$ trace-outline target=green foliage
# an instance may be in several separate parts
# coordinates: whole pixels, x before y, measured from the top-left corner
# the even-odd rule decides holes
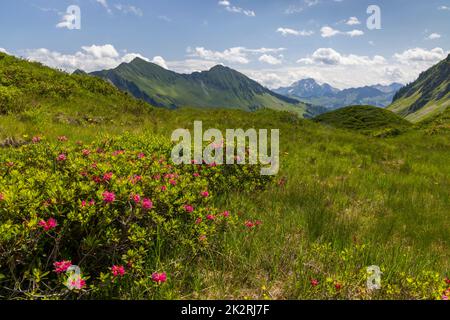
[[[23,94],[20,89],[0,86],[0,114],[6,115],[10,113],[24,110],[24,105],[23,101],[24,99]]]

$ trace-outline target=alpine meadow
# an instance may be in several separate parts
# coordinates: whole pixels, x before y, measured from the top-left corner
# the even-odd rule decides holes
[[[1,30],[0,47],[0,300],[447,300],[450,296],[450,50],[448,46],[448,9],[439,9],[444,1],[411,1],[412,10],[424,11],[423,29],[441,31],[438,38],[414,29],[415,43],[404,39],[393,49],[384,43],[395,45],[394,2],[377,1],[385,18],[382,30],[366,29],[367,4],[330,1],[212,1],[194,13],[177,0],[170,5],[157,0],[152,12],[145,1],[130,1],[128,6],[111,1],[81,1],[81,30],[67,28],[66,3],[59,5],[55,20],[40,37],[32,31],[34,18],[26,26],[11,33],[28,35],[19,41]],[[185,161],[173,161],[173,151],[179,141],[172,140],[174,131],[194,132],[200,120],[204,131],[214,128],[224,133],[222,139],[210,140],[192,135],[192,151],[212,144],[215,155],[231,142],[227,130],[270,134],[264,155],[260,143],[256,154],[244,136],[242,154],[232,152],[233,163],[198,161],[184,150]],[[127,37],[114,25],[121,23],[146,29],[153,20],[168,29],[163,37],[154,35],[154,42],[139,32]],[[275,154],[279,146],[279,171],[268,175],[261,174],[268,163],[261,160]],[[52,17],[51,12],[27,6],[27,13]],[[226,28],[228,33],[219,43],[210,33]],[[165,13],[176,3],[183,7],[184,15]],[[59,32],[72,40],[52,42]],[[57,5],[41,0],[38,8]],[[106,31],[95,23],[96,17],[104,22]],[[240,161],[254,156],[256,163]],[[176,21],[183,18],[185,30]],[[274,139],[274,131],[279,129],[279,139]],[[113,45],[84,45],[95,42]],[[89,32],[94,25],[101,29]]]

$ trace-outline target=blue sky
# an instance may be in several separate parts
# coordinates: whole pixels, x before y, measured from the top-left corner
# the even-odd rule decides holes
[[[0,6],[0,50],[70,71],[80,68],[90,71],[106,68],[112,68],[137,56],[147,59],[177,72],[189,72],[208,69],[217,63],[228,65],[272,88],[288,84],[308,76],[341,88],[368,84],[412,81],[421,72],[445,57],[449,53],[450,0],[220,0],[2,0]],[[78,5],[81,11],[81,30],[71,30],[64,26],[66,11],[69,5]],[[381,11],[381,30],[369,30],[366,24],[368,5],[377,5]]]

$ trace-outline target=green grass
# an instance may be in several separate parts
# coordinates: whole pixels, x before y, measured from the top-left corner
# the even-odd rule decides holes
[[[250,236],[241,231],[233,236],[227,251],[223,253],[225,268],[219,267],[217,278],[233,279],[225,283],[218,291],[223,298],[223,292],[229,292],[230,296],[246,297],[246,292],[252,297],[263,297],[255,293],[264,285],[276,298],[309,298],[308,286],[294,290],[297,268],[324,263],[325,252],[310,253],[318,242],[330,244],[333,252],[338,254],[343,250],[352,250],[356,243],[366,245],[365,251],[342,266],[342,262],[325,263],[326,270],[315,276],[345,279],[344,269],[354,275],[364,266],[375,264],[383,266],[386,278],[396,278],[401,272],[417,275],[424,270],[438,270],[444,273],[449,269],[447,248],[450,240],[447,232],[449,225],[448,211],[450,207],[448,192],[450,170],[444,151],[448,146],[448,137],[436,137],[432,139],[413,133],[388,141],[378,141],[359,135],[312,127],[302,124],[297,127],[296,134],[284,133],[284,151],[288,153],[284,158],[282,175],[288,179],[285,187],[275,187],[265,193],[244,200],[239,195],[223,197],[223,201],[229,204],[236,204],[236,210],[241,210],[251,217],[262,219],[264,225],[257,234]],[[300,263],[306,253],[309,257],[307,261]],[[348,292],[346,298],[353,298],[352,293]]]
[[[173,112],[160,111],[144,121],[146,130],[168,136],[173,129],[180,127],[191,128],[194,120],[204,120],[204,127],[231,128],[279,128],[281,132],[282,168],[277,180],[286,179],[286,186],[275,185],[265,192],[227,193],[216,199],[216,205],[242,214],[242,219],[259,219],[264,223],[257,231],[249,233],[244,226],[224,235],[222,250],[198,258],[195,263],[176,271],[176,283],[172,289],[173,298],[333,298],[321,292],[314,294],[307,284],[310,277],[338,279],[349,287],[355,283],[363,287],[362,268],[374,264],[382,266],[387,281],[395,283],[403,273],[418,278],[424,270],[437,271],[442,279],[449,270],[450,219],[448,215],[450,204],[448,195],[450,170],[447,153],[450,143],[450,134],[429,135],[423,130],[412,130],[395,138],[377,139],[354,132],[325,127],[289,114],[266,111],[249,114],[238,111],[208,110],[201,111],[193,109]],[[46,136],[68,132],[71,139],[84,141],[95,138],[97,131],[90,127],[84,129],[74,125],[59,127],[55,125],[51,130],[41,129]],[[357,251],[354,258],[344,263],[340,259],[341,252],[354,249],[355,244],[365,245],[364,251]],[[371,298],[348,289],[339,294],[336,298]],[[118,133],[131,127],[113,127],[100,129]],[[307,265],[324,265],[318,274]],[[328,250],[339,257],[327,263]],[[402,291],[396,298],[413,298],[410,294]],[[144,129],[136,122],[136,132]],[[385,291],[380,297],[389,298],[389,294]],[[329,249],[320,249],[329,245]]]
[[[81,94],[68,99],[54,97],[37,101],[40,106],[0,115],[0,138],[28,139],[38,134],[50,139],[63,134],[74,140],[92,141],[105,132],[113,136],[122,132],[160,134],[168,137],[175,128],[192,128],[194,120],[204,120],[203,128],[280,128],[281,170],[275,183],[265,191],[227,192],[214,199],[214,206],[230,208],[231,212],[240,214],[242,220],[261,220],[263,224],[252,232],[242,225],[224,234],[220,249],[185,261],[177,250],[162,263],[171,276],[164,297],[184,299],[210,298],[303,299],[359,299],[382,298],[419,299],[440,297],[444,277],[449,275],[450,261],[450,196],[450,162],[447,157],[450,146],[450,131],[429,132],[432,124],[409,128],[408,123],[382,110],[367,107],[347,109],[354,117],[354,121],[341,123],[339,115],[330,122],[330,114],[322,117],[328,125],[301,119],[291,113],[266,110],[252,113],[235,110],[188,109],[172,111],[151,108],[113,90],[104,96],[90,93],[80,89]],[[376,294],[365,290],[366,266],[379,265],[383,272],[383,289]],[[396,136],[372,137],[366,133],[387,128],[402,128]],[[115,298],[146,298],[145,294],[131,287]],[[313,288],[309,283],[312,278],[319,280],[319,286]],[[339,292],[333,288],[337,282],[344,286]],[[98,121],[81,120],[87,117],[99,117]]]

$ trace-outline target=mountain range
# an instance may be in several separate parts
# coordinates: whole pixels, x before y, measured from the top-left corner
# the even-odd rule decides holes
[[[131,118],[147,113],[168,112],[160,108],[153,108],[143,100],[159,100],[164,109],[177,108],[185,106],[203,106],[209,103],[216,108],[225,108],[252,111],[248,104],[259,100],[260,107],[295,111],[307,117],[311,117],[313,112],[323,112],[323,109],[304,104],[270,91],[254,81],[231,69],[221,66],[217,66],[208,71],[184,75],[171,72],[144,61],[138,60],[117,67],[123,72],[131,68],[129,77],[134,76],[145,84],[153,83],[152,90],[175,90],[167,95],[151,96],[140,90],[138,85],[131,80],[127,82],[122,78],[113,78],[118,70],[102,71],[114,79],[123,81],[129,86],[130,90],[124,90],[120,82],[89,75],[80,70],[71,75],[0,52],[0,115],[16,115],[35,112],[40,114],[39,124],[47,128],[53,123],[76,124],[85,125],[113,123],[134,123]],[[420,75],[418,79],[395,93],[394,101],[387,109],[412,122],[431,123],[440,128],[448,129],[450,116],[450,54],[448,57]],[[356,122],[364,124],[368,118],[378,123],[382,117],[374,118],[375,109],[346,109],[341,113],[332,113],[326,118],[339,118],[334,123],[343,122],[351,124]],[[221,102],[214,104],[213,100],[186,101],[195,98],[191,94],[184,98],[178,90],[197,89],[196,84],[201,83],[209,94],[214,94],[217,98],[230,96],[230,106]],[[306,81],[302,95],[330,95],[337,90],[330,86],[318,85],[314,80]],[[154,72],[152,82],[149,79],[151,73],[141,70],[142,66],[161,72],[158,79]],[[391,92],[392,86],[379,86],[371,88],[380,92]],[[132,96],[140,94],[143,99],[137,100]],[[166,101],[172,101],[172,105],[162,104]],[[188,81],[195,82],[190,88]],[[186,87],[177,86],[178,81]],[[180,101],[186,104],[174,105]],[[240,104],[232,106],[233,101]],[[194,92],[200,98],[199,92]]]
[[[352,88],[341,90],[335,88],[328,84],[319,84],[314,79],[308,78],[296,82],[288,87],[284,87],[274,90],[276,93],[288,96],[310,104],[324,107],[330,110],[336,109],[351,105],[371,105],[381,107],[386,107],[391,103],[395,94],[403,85],[399,83],[393,83],[389,85],[377,85]]]
[[[341,90],[333,87],[327,83],[321,84],[311,78],[298,81],[288,87],[283,87],[272,91],[237,71],[221,65],[217,65],[209,70],[190,74],[180,74],[163,68],[156,64],[137,58],[129,63],[123,63],[113,69],[93,72],[89,74],[105,80],[117,88],[130,94],[155,106],[173,109],[188,107],[237,109],[247,111],[266,109],[282,110],[294,112],[305,118],[310,118],[329,111],[352,105],[370,105],[378,107],[385,107],[413,122],[419,121],[438,114],[450,105],[450,56],[421,74],[417,80],[406,86],[396,82],[386,86],[381,84]],[[79,69],[75,74],[86,74]]]
[[[400,89],[394,97],[394,102],[387,108],[390,110],[403,116],[410,121],[415,122],[438,115],[447,109],[450,105],[450,53],[447,58],[437,64],[419,75],[417,80]]]
[[[90,74],[99,77],[111,83],[118,88],[131,94],[137,98],[141,99],[155,106],[173,109],[185,107],[197,107],[220,108],[239,109],[247,111],[253,111],[266,108],[277,110],[283,110],[295,112],[303,117],[311,117],[324,111],[323,109],[301,102],[297,99],[281,95],[270,90],[244,75],[230,68],[220,65],[214,67],[207,71],[197,72],[190,74],[180,74],[166,69],[158,65],[139,58],[135,58],[131,63],[123,63],[114,69],[94,72]]]

